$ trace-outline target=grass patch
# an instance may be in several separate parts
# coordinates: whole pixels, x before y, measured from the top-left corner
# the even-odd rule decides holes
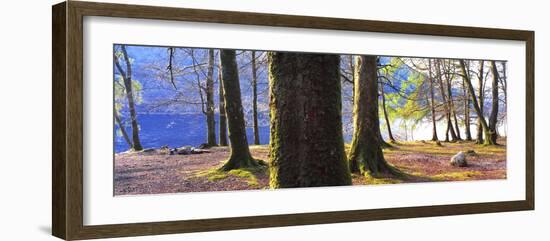
[[[245,179],[248,185],[252,187],[256,187],[259,186],[258,180],[254,174],[254,171],[258,171],[258,169],[236,169],[229,171],[228,174],[232,175]]]
[[[430,177],[434,179],[434,180],[445,181],[462,181],[469,180],[473,177],[477,176],[482,175],[482,173],[478,171],[465,171],[463,172],[456,172],[444,173],[432,176]]]
[[[218,166],[214,168],[197,172],[194,177],[206,177],[208,180],[213,182],[225,179],[230,176],[233,176],[244,180],[251,187],[258,187],[259,185],[256,174],[266,171],[266,167],[234,169],[228,172],[220,171]]]
[[[390,184],[394,184],[401,183],[404,181],[402,180],[397,178],[383,177],[375,177],[367,173],[363,175],[365,183],[365,184],[370,185]],[[353,174],[356,175],[358,174]]]

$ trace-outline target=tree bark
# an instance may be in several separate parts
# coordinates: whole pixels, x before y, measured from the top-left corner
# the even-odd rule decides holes
[[[115,56],[115,62],[116,66],[120,73],[123,78],[130,115],[131,120],[132,132],[132,149],[136,151],[144,150],[140,142],[139,133],[139,128],[135,106],[133,91],[132,84],[132,69],[131,65],[126,49],[125,45],[121,45],[121,50],[124,60],[126,64],[126,71],[125,73],[117,59]]]
[[[470,126],[470,93],[467,87],[465,80],[463,78],[464,104],[464,120],[466,139],[468,141],[472,141],[471,131]]]
[[[485,137],[484,144],[487,145],[493,145],[496,143],[491,140],[489,127],[487,123],[484,118],[479,118],[480,121],[483,129],[483,131],[485,134],[484,139]],[[459,60],[464,78],[466,82],[471,93],[474,93],[474,89],[470,79],[467,71],[465,67],[464,60]],[[475,97],[475,95],[472,95],[472,100],[475,112],[476,112],[478,116],[482,116],[481,111],[480,105]]]
[[[208,63],[206,85],[206,108],[207,130],[207,145],[211,147],[217,145],[216,140],[215,123],[214,90],[214,50],[209,48],[208,53]]]
[[[270,147],[270,187],[275,188],[351,185],[351,178],[345,157],[342,124],[340,71],[339,67],[340,59],[339,55],[293,53],[285,52],[268,52],[268,59],[269,65],[271,124]]]
[[[238,69],[235,50],[220,50],[220,60],[222,68],[222,79],[224,91],[224,98],[229,130],[229,138],[231,145],[231,153],[229,158],[221,168],[224,171],[235,169],[260,166],[260,163],[252,157],[249,149],[246,132],[244,117],[241,98],[240,84],[239,80]]]
[[[218,84],[219,88],[218,93],[219,101],[218,105],[219,111],[219,145],[222,146],[226,146],[228,145],[227,136],[227,122],[225,108],[223,85],[222,76],[221,64],[220,63],[218,70]]]
[[[491,113],[489,119],[489,128],[491,141],[495,144],[497,143],[497,126],[499,106],[498,90],[498,86],[499,74],[496,66],[495,61],[491,61],[491,68],[493,77],[492,82],[492,106]]]
[[[453,98],[452,89],[452,84],[451,79],[446,79],[448,91],[449,108],[452,114],[452,116],[454,120],[454,125],[456,137],[457,140],[462,140],[462,138],[460,132],[459,125]]]
[[[386,107],[386,101],[385,97],[384,86],[382,85],[381,84],[380,89],[382,100],[382,104],[383,112],[387,128],[389,138],[392,143],[396,141],[395,140],[392,133],[391,127],[391,123],[389,119]]]
[[[483,134],[482,119],[484,122],[484,75],[483,77],[484,69],[484,62],[485,61],[481,60],[479,69],[478,78],[479,91],[478,95],[479,101],[480,115],[478,115],[477,128],[477,134],[476,143],[478,144],[482,144],[484,143]]]
[[[350,167],[351,171],[374,176],[389,175],[397,174],[396,169],[389,165],[384,158],[380,141],[378,137],[380,132],[379,123],[378,99],[377,56],[358,56],[356,59],[355,84],[354,123],[354,130],[349,157]]]
[[[434,93],[433,79],[432,68],[432,64],[431,59],[428,59],[429,63],[429,69],[428,74],[429,72],[430,94],[430,103],[432,119],[432,141],[438,141],[437,129],[436,114],[435,108]]]
[[[254,140],[254,144],[259,146],[260,142],[259,131],[258,121],[257,100],[257,72],[256,57],[256,53],[255,51],[251,51],[252,61],[251,63],[252,67],[252,78],[253,100],[253,124]]]
[[[457,138],[456,134],[452,125],[451,116],[451,111],[448,99],[447,99],[443,77],[441,71],[440,60],[436,60],[436,68],[437,76],[439,81],[440,89],[442,97],[444,104],[444,108],[446,116],[447,124],[446,137],[445,142],[449,142],[449,132],[451,135],[452,141],[456,141],[458,139]]]

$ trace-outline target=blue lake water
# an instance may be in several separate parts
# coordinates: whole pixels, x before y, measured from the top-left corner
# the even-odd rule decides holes
[[[188,145],[195,147],[206,142],[207,134],[206,117],[202,114],[139,114],[137,118],[140,126],[140,139],[144,148],[158,148],[167,144],[170,148]],[[115,136],[114,140],[115,152],[123,152],[130,148],[121,135],[117,134],[118,126],[115,124]],[[269,126],[259,126],[260,144],[268,144],[270,132]],[[253,130],[250,126],[247,130],[247,137],[249,144],[253,144]],[[218,116],[216,116],[216,137],[219,138],[218,129]],[[128,133],[131,137],[131,128],[127,128]]]

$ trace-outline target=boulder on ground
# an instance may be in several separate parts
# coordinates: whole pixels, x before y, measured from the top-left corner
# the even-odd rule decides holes
[[[471,156],[477,156],[477,153],[473,150],[469,149],[471,150],[467,150],[466,153],[467,154]]]
[[[466,160],[466,156],[464,152],[461,151],[452,157],[450,163],[452,166],[465,167],[468,165]]]

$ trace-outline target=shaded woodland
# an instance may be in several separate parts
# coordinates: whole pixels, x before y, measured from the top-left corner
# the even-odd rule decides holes
[[[506,61],[353,55],[264,51],[114,45],[114,139],[124,150],[115,154],[115,191],[116,195],[131,194],[333,186],[417,182],[500,179],[506,178],[506,118],[507,86]],[[165,127],[154,120],[164,114],[175,120]],[[170,125],[183,123],[182,132],[170,131]],[[201,131],[200,137],[184,139],[187,133]],[[200,124],[186,124],[189,118],[200,120]],[[168,136],[180,142],[168,142]]]

